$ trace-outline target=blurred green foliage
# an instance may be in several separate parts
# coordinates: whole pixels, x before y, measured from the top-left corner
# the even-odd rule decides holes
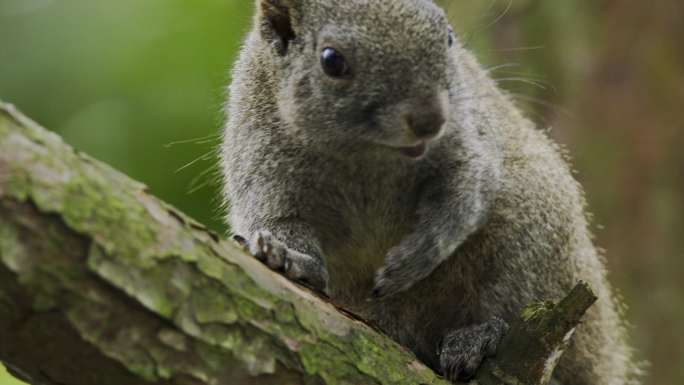
[[[616,0],[550,2],[541,0],[442,1],[458,34],[541,127],[553,127],[552,135],[570,149],[596,219],[597,243],[608,250],[606,256],[614,282],[625,294],[639,355],[653,362],[647,385],[684,384],[684,280],[684,171],[684,135],[681,102],[684,98],[684,23],[680,23],[684,8],[680,0],[626,3]],[[146,183],[152,192],[217,230],[223,232],[214,155],[223,118],[222,105],[230,67],[251,20],[253,0],[117,0],[0,0],[0,99],[16,104],[22,111],[64,137],[67,142]],[[13,381],[0,371],[0,385],[14,385]]]
[[[28,115],[59,133],[71,144],[147,183],[153,192],[216,228],[221,228],[214,183],[194,192],[190,191],[216,179],[212,173],[201,174],[214,165],[213,154],[222,117],[222,106],[229,67],[251,18],[250,2],[235,0],[205,0],[190,2],[178,0],[64,1],[32,0],[1,0],[0,9],[0,97],[17,105]],[[170,146],[177,141],[190,141]]]

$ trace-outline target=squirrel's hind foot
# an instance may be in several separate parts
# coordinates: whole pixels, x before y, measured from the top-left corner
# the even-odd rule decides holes
[[[502,319],[496,317],[484,323],[456,330],[446,335],[443,340],[439,352],[440,366],[443,374],[449,381],[468,381],[474,377],[483,360],[496,354],[497,348],[502,338],[509,328],[508,324]]]

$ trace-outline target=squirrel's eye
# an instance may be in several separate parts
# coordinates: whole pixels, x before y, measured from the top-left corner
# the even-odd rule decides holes
[[[449,27],[448,32],[448,46],[451,47],[452,47],[454,42],[454,38],[455,32],[454,32],[452,27]]]
[[[328,48],[323,49],[321,56],[321,64],[326,74],[332,77],[336,77],[336,78],[344,76],[349,73],[349,69],[345,59],[338,51],[333,48],[328,47]]]

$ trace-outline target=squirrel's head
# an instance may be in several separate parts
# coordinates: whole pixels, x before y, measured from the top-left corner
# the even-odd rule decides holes
[[[258,21],[260,36],[274,66],[279,113],[289,127],[312,143],[377,148],[387,152],[417,158],[424,154],[429,143],[439,136],[448,117],[450,83],[453,77],[453,35],[444,12],[429,0],[258,0]]]

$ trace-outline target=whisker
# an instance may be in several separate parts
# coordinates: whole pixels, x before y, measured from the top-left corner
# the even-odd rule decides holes
[[[220,135],[215,133],[214,134],[210,134],[203,137],[194,138],[183,140],[174,141],[164,145],[164,148],[169,148],[177,145],[186,144],[203,144],[210,143],[219,139]]]
[[[219,172],[217,165],[214,164],[195,176],[188,185],[188,190],[186,194],[190,195],[213,183],[214,179],[213,179],[208,176]]]
[[[512,8],[513,0],[508,0],[506,7],[494,20],[482,26],[473,28],[472,30],[467,32],[463,34],[463,48],[469,49],[473,40],[477,33],[488,29],[503,19],[509,12]],[[494,7],[497,0],[493,0],[489,5],[487,9],[484,13],[485,15],[489,13]]]
[[[509,93],[510,96],[515,99],[521,100],[525,102],[542,106],[571,118],[577,118],[574,114],[567,109],[556,104],[534,97],[517,93]]]
[[[462,96],[454,98],[454,101],[459,102],[459,101],[480,100],[482,99],[495,97],[498,95],[494,94],[482,94],[478,95],[474,95]]]
[[[519,71],[499,71],[499,73],[506,74],[521,76],[526,78],[533,79],[546,82],[547,78],[541,75],[536,75],[532,73]]]
[[[542,82],[533,79],[529,79],[524,77],[504,77],[502,78],[497,78],[493,79],[498,83],[503,82],[518,82],[530,85],[538,88],[542,90],[546,90],[550,87]]]
[[[212,159],[215,153],[214,150],[213,150],[201,155],[195,159],[181,167],[176,170],[175,173],[178,173],[202,161],[206,161]]]
[[[506,63],[490,67],[485,67],[485,72],[491,72],[504,68],[516,67],[520,67],[521,65],[520,63],[512,62],[508,63]]]
[[[513,0],[509,0],[504,11],[500,14],[491,22],[483,27],[480,28],[480,30],[485,30],[495,25],[505,17],[512,8]]]
[[[501,48],[486,50],[489,52],[514,52],[525,51],[540,50],[545,49],[545,46],[541,45],[539,46],[527,46],[519,47]]]

